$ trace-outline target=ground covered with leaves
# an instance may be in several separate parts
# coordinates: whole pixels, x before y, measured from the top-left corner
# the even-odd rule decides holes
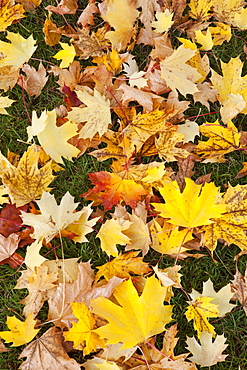
[[[247,358],[247,282],[246,261],[247,239],[247,131],[246,127],[247,101],[246,45],[247,15],[246,3],[239,0],[118,0],[91,1],[64,0],[48,3],[37,0],[3,0],[0,5],[0,133],[1,141],[0,164],[0,285],[0,336],[0,370],[78,370],[83,368],[87,370],[232,369],[245,369]]]

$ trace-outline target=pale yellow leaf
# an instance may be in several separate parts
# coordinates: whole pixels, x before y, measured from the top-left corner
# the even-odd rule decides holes
[[[7,39],[11,42],[9,43],[0,40],[0,48],[1,52],[5,57],[0,60],[0,67],[11,66],[16,70],[22,66],[26,62],[29,60],[36,49],[35,42],[32,35],[26,39],[22,37],[19,33],[7,32]]]
[[[131,224],[130,221],[125,221],[121,226],[118,220],[113,218],[109,220],[106,220],[105,222],[101,227],[97,235],[101,242],[101,246],[102,250],[106,252],[109,255],[116,257],[118,256],[118,251],[116,246],[117,244],[124,245],[130,242],[130,238],[125,235],[121,232],[127,229],[128,229]]]
[[[79,133],[79,137],[84,139],[91,138],[97,133],[101,136],[108,130],[108,127],[111,122],[110,101],[105,99],[105,97],[99,93],[95,88],[94,91],[94,95],[90,95],[88,92],[81,90],[77,90],[77,95],[81,102],[87,105],[87,107],[72,107],[72,111],[68,112],[68,118],[72,121],[77,123],[81,123],[86,122],[80,130]]]
[[[200,73],[194,68],[185,63],[190,59],[196,54],[196,50],[193,50],[185,48],[184,45],[180,45],[179,48],[174,51],[173,54],[160,62],[161,70],[161,77],[165,80],[167,85],[173,90],[178,89],[182,95],[192,94],[198,91],[195,83],[202,77]]]
[[[50,111],[43,111],[39,119],[36,113],[34,110],[32,117],[32,126],[27,128],[27,130],[29,137],[29,141],[33,136],[37,136],[40,144],[48,155],[58,163],[63,163],[62,156],[68,160],[72,160],[72,157],[76,157],[80,152],[80,150],[68,143],[69,139],[77,135],[77,128],[76,124],[69,121],[64,123],[62,126],[58,127],[56,124],[56,110]]]

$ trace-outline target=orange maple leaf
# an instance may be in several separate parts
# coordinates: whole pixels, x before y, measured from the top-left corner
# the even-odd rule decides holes
[[[141,195],[145,195],[146,192],[142,185],[136,183],[135,181],[122,179],[119,175],[115,173],[111,173],[104,171],[99,171],[101,172],[89,173],[89,177],[91,181],[95,186],[94,188],[83,194],[81,196],[85,197],[90,200],[94,200],[103,204],[105,210],[111,209],[113,205],[116,205],[124,201],[126,204],[133,208],[135,208],[138,201],[141,200]]]

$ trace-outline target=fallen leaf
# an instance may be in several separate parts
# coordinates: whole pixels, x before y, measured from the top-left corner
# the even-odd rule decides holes
[[[0,40],[0,48],[1,52],[6,56],[0,60],[0,68],[4,67],[9,66],[16,70],[22,66],[26,61],[27,63],[36,49],[35,42],[32,35],[28,39],[23,38],[20,34],[7,31],[7,36],[6,36],[10,43],[5,42]]]
[[[38,163],[40,155],[39,147],[32,144],[24,154],[15,168],[0,152],[0,174],[3,183],[7,189],[9,195],[12,202],[18,207],[22,206],[41,197],[43,191],[47,191],[52,190],[48,186],[54,178],[52,174],[52,162],[50,161],[44,166],[42,168],[38,168]]]
[[[41,199],[37,203],[40,209],[41,214],[37,214],[27,213],[22,211],[21,216],[23,220],[23,223],[32,226],[34,230],[32,237],[38,241],[45,238],[47,243],[51,240],[64,229],[72,223],[78,221],[81,215],[82,215],[82,211],[74,212],[79,203],[74,203],[74,199],[68,191],[63,197],[59,205],[57,205],[54,195],[46,192],[43,192]]]
[[[29,295],[20,302],[25,305],[23,312],[26,318],[31,314],[35,317],[43,305],[43,304],[54,292],[57,285],[58,275],[58,271],[50,272],[48,271],[48,267],[43,264],[39,267],[35,267],[35,272],[29,269],[22,271],[22,275],[18,280],[15,289],[21,289],[25,288],[29,290]]]
[[[166,32],[170,29],[174,22],[172,19],[174,14],[169,11],[169,9],[165,9],[165,10],[166,11],[162,12],[157,11],[155,15],[157,21],[153,21],[151,24],[154,29],[155,27],[155,32],[159,33]]]
[[[160,62],[161,70],[161,77],[165,80],[167,85],[173,90],[178,89],[181,94],[185,96],[188,94],[193,94],[198,91],[195,83],[201,78],[201,74],[194,68],[185,63],[194,56],[197,50],[193,50],[185,48],[184,45],[180,45],[178,49],[174,50],[173,54]]]
[[[186,143],[190,141],[194,142],[195,136],[199,136],[199,128],[198,124],[194,121],[192,121],[186,120],[184,124],[178,125],[178,128],[177,133],[183,135],[183,142]]]
[[[7,114],[8,116],[8,113],[5,108],[10,106],[16,101],[11,99],[10,99],[7,97],[0,96],[0,114]]]
[[[18,358],[28,357],[21,365],[19,369],[22,370],[50,370],[51,368],[54,370],[80,370],[81,368],[80,364],[73,359],[69,357],[66,351],[63,346],[62,333],[60,330],[55,327],[52,327],[45,332],[41,337],[35,340],[24,349]]]
[[[18,82],[17,82],[21,87],[25,89],[30,96],[34,96],[37,97],[40,95],[43,88],[48,80],[48,76],[46,76],[46,71],[42,63],[40,61],[39,67],[37,71],[32,67],[27,64],[26,64],[22,67],[22,71],[26,73],[26,77],[21,75]]]
[[[237,109],[232,115],[231,111],[232,110],[228,111],[228,116],[224,116],[225,121],[224,122],[225,124],[233,118],[239,113],[247,114],[246,104],[247,100],[247,76],[241,76],[242,74],[243,63],[241,61],[239,57],[233,58],[227,63],[223,63],[221,60],[221,67],[223,76],[220,75],[213,70],[212,71],[211,80],[213,87],[218,90],[220,104],[224,107],[230,102],[229,98],[229,94],[236,94],[241,95],[245,104],[240,110]],[[220,109],[221,113],[223,108]]]
[[[114,276],[124,279],[130,278],[130,273],[137,275],[141,275],[147,273],[151,271],[147,263],[143,263],[142,257],[137,257],[140,251],[128,252],[122,255],[118,256],[111,261],[101,266],[97,267],[98,271],[95,278],[95,281],[98,281],[103,275],[107,281]]]
[[[156,211],[160,212],[160,216],[164,218],[169,218],[169,222],[173,224],[189,228],[199,226],[212,224],[211,218],[220,218],[225,211],[226,206],[222,204],[216,204],[216,200],[218,192],[218,188],[212,183],[206,183],[203,187],[193,182],[193,179],[185,178],[186,186],[182,194],[180,192],[179,185],[175,182],[165,184],[162,188],[158,188],[166,202],[165,204],[153,203]]]
[[[201,294],[193,289],[192,288],[192,293],[190,293],[191,298],[194,300],[198,297],[208,297],[213,298],[210,302],[216,305],[219,312],[219,316],[221,317],[225,315],[226,313],[231,311],[235,306],[235,305],[229,303],[229,302],[233,297],[234,293],[231,292],[231,288],[230,284],[228,284],[223,287],[217,292],[215,292],[212,281],[209,278],[207,281],[203,283],[203,290]]]
[[[188,358],[190,361],[202,366],[203,367],[209,367],[214,365],[220,362],[224,361],[227,356],[222,354],[222,353],[226,348],[229,344],[225,344],[226,339],[224,335],[217,335],[213,343],[212,340],[212,334],[206,332],[202,332],[200,339],[200,344],[196,341],[194,337],[192,338],[187,337],[187,349],[192,353],[193,357]]]
[[[9,1],[11,0],[3,0],[5,1],[1,1],[0,10],[0,32],[5,31],[9,25],[10,26],[15,21],[25,17],[24,12],[25,14],[25,10],[21,4],[14,4],[16,3]]]
[[[68,160],[72,160],[72,157],[76,157],[80,152],[77,148],[67,142],[69,139],[77,135],[77,126],[70,122],[65,122],[62,126],[58,127],[56,124],[56,110],[50,111],[43,111],[39,119],[36,113],[37,112],[33,111],[32,120],[32,125],[27,128],[29,138],[29,142],[33,136],[37,136],[40,143],[42,147],[51,158],[58,163],[63,163],[62,156]],[[59,141],[59,147],[55,144]],[[57,141],[53,141],[55,136]]]
[[[128,229],[131,223],[128,220],[121,224],[120,225],[119,220],[113,218],[109,220],[106,220],[104,224],[103,223],[97,235],[98,238],[100,239],[101,243],[100,242],[101,249],[109,255],[116,257],[118,256],[118,251],[116,246],[117,244],[124,245],[131,241],[130,240],[126,235],[122,234],[124,230]]]
[[[189,306],[187,308],[186,314],[185,314],[188,321],[192,320],[193,318],[194,322],[194,327],[197,332],[198,338],[200,339],[201,334],[205,331],[214,335],[215,335],[214,329],[214,325],[210,324],[207,318],[210,317],[215,317],[219,316],[219,311],[216,304],[210,302],[214,299],[213,298],[203,296],[205,297],[198,297],[192,301],[191,301]]]
[[[214,3],[214,0],[191,0],[189,4],[190,10],[189,14],[192,18],[196,19],[201,22],[206,20],[211,16],[210,12],[208,15],[208,13]]]
[[[158,280],[153,276],[146,280],[145,287],[140,298],[130,279],[122,283],[115,289],[113,294],[119,305],[117,305],[109,300],[101,297],[91,301],[93,312],[107,320],[108,324],[100,327],[94,331],[102,337],[107,339],[107,344],[112,344],[122,342],[123,346],[122,349],[128,349],[156,334],[160,333],[164,330],[164,326],[171,321],[172,306],[168,305],[163,305],[164,298],[166,295],[166,287],[161,287]],[[152,299],[152,305],[149,304]]]
[[[39,242],[36,241],[29,246],[27,247],[25,259],[24,261],[26,265],[30,270],[35,271],[35,267],[40,267],[45,260],[46,262],[46,258],[45,258],[39,254],[39,252],[42,246],[42,241],[44,240],[40,240]]]
[[[100,172],[90,173],[89,176],[92,183],[96,186],[81,196],[91,199],[91,196],[98,195],[97,198],[103,205],[105,210],[108,210],[112,208],[112,206],[124,201],[128,205],[134,208],[142,195],[147,194],[142,185],[136,183],[135,181],[122,179],[118,174],[102,171]]]
[[[63,50],[61,50],[52,57],[58,60],[62,60],[60,64],[60,68],[67,68],[73,61],[76,54],[76,52],[74,46],[69,44],[60,42],[60,44]]]
[[[7,238],[0,234],[0,262],[1,262],[10,257],[11,257],[18,247],[19,237],[19,235],[15,233],[12,234],[7,237]]]
[[[208,141],[199,141],[194,151],[197,154],[203,154],[202,158],[211,159],[217,162],[221,162],[224,161],[224,154],[230,153],[235,150],[239,149],[240,145],[240,139],[241,135],[235,126],[232,121],[228,122],[227,127],[219,124],[218,120],[213,123],[206,122],[206,124],[199,127],[201,134],[210,138]]]
[[[87,91],[78,90],[77,93],[78,99],[88,106],[86,107],[78,107],[72,108],[72,111],[68,113],[68,118],[72,121],[78,123],[82,122],[86,122],[80,130],[79,133],[79,137],[84,139],[89,138],[93,138],[97,132],[100,137],[106,132],[111,121],[110,102],[96,90],[94,90],[94,96],[90,95]]]
[[[6,323],[10,331],[1,331],[0,334],[1,338],[5,340],[8,343],[13,342],[12,346],[10,347],[20,346],[29,342],[30,342],[39,331],[41,329],[33,329],[36,324],[36,320],[33,319],[33,316],[31,312],[23,323],[22,321],[21,321],[14,316],[8,316],[7,319]]]
[[[213,219],[214,223],[210,225],[202,227],[205,232],[203,243],[208,248],[212,251],[214,251],[216,247],[218,239],[222,239],[229,244],[235,244],[239,246],[242,250],[246,249],[247,238],[245,234],[246,227],[247,213],[247,200],[245,199],[246,189],[246,185],[238,185],[232,188],[229,184],[229,187],[223,198],[223,202],[225,203],[226,207],[225,213],[223,214],[221,218]]]
[[[78,320],[78,322],[72,322],[72,328],[69,329],[69,331],[63,333],[65,340],[74,342],[74,346],[75,350],[80,344],[85,344],[83,351],[84,355],[90,354],[91,352],[95,352],[99,347],[104,349],[105,345],[105,341],[99,338],[98,334],[94,332],[96,321],[94,317],[88,307],[83,303],[76,302],[72,302],[71,305],[73,314]]]
[[[78,8],[77,0],[61,0],[60,3],[58,3],[56,7],[55,7],[51,5],[47,6],[45,9],[51,11],[60,15],[67,14],[75,14]]]

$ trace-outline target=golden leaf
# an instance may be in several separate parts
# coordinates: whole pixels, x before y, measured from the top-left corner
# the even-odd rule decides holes
[[[218,120],[213,123],[206,122],[206,124],[199,127],[200,133],[205,136],[210,138],[208,141],[199,141],[198,144],[194,150],[196,154],[203,154],[202,158],[213,159],[214,162],[224,162],[224,155],[240,148],[240,139],[241,135],[238,131],[234,124],[230,121],[226,127],[219,124]]]
[[[164,326],[171,321],[172,309],[172,305],[162,305],[166,294],[167,288],[161,286],[158,280],[153,276],[147,279],[142,295],[139,297],[137,292],[130,279],[122,283],[115,289],[113,294],[119,305],[115,304],[106,298],[101,297],[91,301],[93,312],[107,320],[108,324],[96,329],[95,332],[99,334],[101,338],[105,338],[108,340],[107,344],[112,344],[122,342],[123,346],[122,349],[130,348],[150,337],[164,331]]]
[[[199,339],[201,334],[204,331],[215,334],[213,325],[209,323],[207,318],[210,317],[215,317],[219,316],[219,312],[216,304],[210,303],[213,299],[214,298],[209,297],[197,297],[187,308],[186,317],[188,321],[192,320],[193,318],[194,322],[194,327],[197,331],[198,337]]]
[[[72,302],[71,305],[73,311],[73,315],[79,320],[77,323],[73,322],[72,324],[72,328],[69,329],[69,331],[63,333],[65,340],[74,342],[74,348],[78,347],[81,343],[82,345],[85,341],[85,346],[83,350],[84,356],[94,351],[100,347],[105,347],[105,341],[99,338],[98,334],[94,332],[96,321],[89,309],[84,303]]]
[[[206,183],[204,186],[195,184],[191,179],[187,178],[185,179],[186,185],[184,190],[181,194],[178,184],[175,182],[164,184],[163,188],[159,188],[159,190],[166,202],[165,204],[157,203],[153,203],[156,211],[160,212],[160,216],[164,218],[168,218],[171,224],[191,228],[204,225],[208,225],[214,222],[211,219],[222,217],[222,213],[225,213],[226,206],[222,204],[216,204],[216,200],[218,193],[218,188],[212,183]]]
[[[21,321],[14,316],[9,316],[7,317],[7,321],[6,323],[10,331],[1,331],[0,334],[1,338],[5,340],[7,343],[12,342],[14,343],[10,346],[12,347],[16,346],[20,346],[29,342],[30,342],[39,331],[41,329],[33,329],[36,324],[36,320],[33,319],[33,316],[31,312],[24,322]]]
[[[50,161],[43,167],[39,169],[38,166],[38,162],[40,154],[39,147],[32,144],[24,154],[15,168],[0,152],[0,174],[3,183],[6,187],[11,200],[18,207],[40,198],[43,191],[48,191],[52,190],[48,186],[54,178],[52,174],[52,162]]]

